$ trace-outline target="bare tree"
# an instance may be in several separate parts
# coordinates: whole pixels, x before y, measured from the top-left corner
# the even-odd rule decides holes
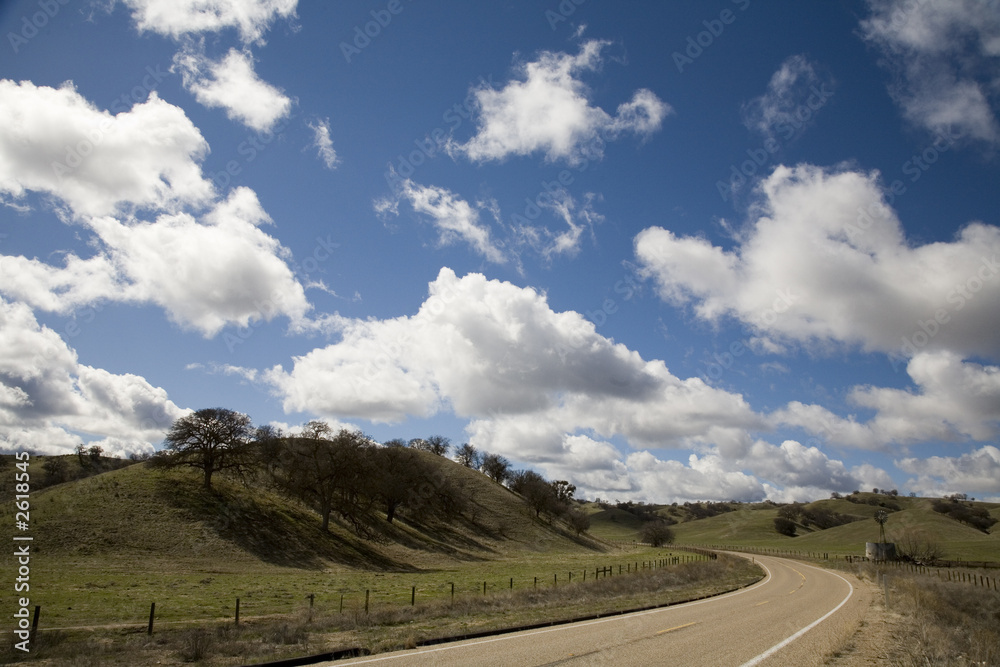
[[[568,511],[565,516],[566,520],[576,533],[578,535],[579,535],[588,530],[591,524],[589,516],[582,511],[574,508]]]
[[[475,447],[468,443],[465,443],[456,450],[456,458],[457,462],[466,467],[473,469],[478,469],[482,461],[482,457],[480,453]]]
[[[417,449],[441,456],[445,456],[450,448],[450,439],[446,437],[438,435],[432,435],[426,439],[416,438],[411,440],[409,444],[411,448]]]
[[[333,435],[332,429],[326,422],[319,420],[311,420],[304,425],[302,431],[302,437],[317,439],[331,439]]]
[[[204,477],[203,486],[211,490],[212,475],[216,472],[232,469],[239,470],[247,465],[248,453],[254,432],[249,415],[222,408],[208,408],[200,410],[175,421],[164,440],[170,455],[161,462],[167,466],[187,466],[202,469]]]
[[[295,496],[312,505],[322,515],[322,529],[328,530],[331,514],[335,511],[361,531],[366,520],[373,501],[369,500],[370,471],[366,461],[367,440],[358,432],[342,430],[331,438],[287,438],[282,441],[277,461],[272,474],[277,486],[288,494]]]
[[[940,559],[944,552],[943,546],[928,531],[910,527],[903,530],[901,534],[895,540],[899,554],[903,559],[920,564],[928,564]]]
[[[508,477],[510,473],[510,462],[503,456],[496,454],[486,453],[482,460],[481,471],[491,479],[496,482],[502,484]]]
[[[549,514],[559,514],[562,506],[558,499],[555,488],[540,475],[532,470],[520,470],[510,475],[510,488],[524,497],[529,506],[535,511],[538,518],[543,511]]]

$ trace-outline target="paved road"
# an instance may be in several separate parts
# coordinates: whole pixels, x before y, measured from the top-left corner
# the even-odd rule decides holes
[[[354,663],[384,667],[475,666],[480,665],[517,667],[546,665],[669,666],[693,667],[807,665],[821,662],[822,656],[850,634],[868,601],[853,578],[787,559],[757,556],[755,560],[767,569],[767,577],[752,587],[719,597],[683,605],[622,616],[379,655],[326,664],[332,667]]]

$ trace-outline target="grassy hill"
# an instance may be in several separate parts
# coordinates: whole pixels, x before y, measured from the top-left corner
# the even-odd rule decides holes
[[[560,521],[538,520],[522,498],[480,474],[441,457],[421,451],[443,478],[461,488],[469,502],[459,516],[420,516],[402,509],[392,525],[376,517],[374,536],[363,540],[347,524],[332,519],[328,532],[322,529],[320,516],[310,508],[256,484],[245,486],[236,479],[217,474],[211,490],[203,489],[200,471],[189,469],[158,470],[141,463],[37,490],[32,483],[30,524],[31,546],[31,603],[43,605],[46,628],[122,622],[141,623],[152,601],[157,602],[157,616],[165,621],[232,616],[235,598],[241,598],[245,615],[287,613],[300,608],[310,593],[329,606],[342,595],[353,606],[370,590],[375,601],[409,600],[412,585],[419,585],[418,596],[445,596],[454,582],[457,591],[482,589],[484,578],[493,589],[512,577],[522,586],[540,574],[549,578],[554,570],[591,568],[606,554],[607,544],[587,536],[578,536]],[[0,556],[3,571],[17,571],[11,549]],[[13,503],[2,504],[0,520],[13,527]],[[13,598],[0,599],[0,615],[12,611]],[[30,470],[33,480],[43,472],[33,457]],[[9,467],[0,473],[5,483],[14,477]]]
[[[872,519],[879,509],[890,511],[886,527],[888,541],[900,541],[910,534],[937,542],[943,550],[943,558],[982,561],[1000,561],[1000,522],[984,532],[933,510],[934,499],[902,497],[860,492],[847,498],[825,499],[802,505],[803,510],[841,515],[841,520],[854,519],[847,523],[823,529],[800,518],[796,523],[796,537],[778,534],[774,525],[780,506],[769,503],[746,504],[728,503],[729,511],[698,519],[708,505],[721,509],[720,504],[691,504],[687,506],[653,506],[651,515],[678,521],[672,527],[678,544],[750,546],[836,554],[863,554],[866,542],[879,540],[878,526]],[[591,532],[605,539],[636,540],[643,521],[634,515],[617,508],[603,508],[596,505],[590,506]],[[985,509],[995,518],[1000,519],[1000,504],[976,502],[973,507]]]
[[[409,516],[404,509],[396,523],[377,526],[376,540],[360,539],[347,525],[333,521],[328,532],[322,530],[318,514],[304,505],[255,484],[245,486],[236,480],[219,475],[210,491],[202,487],[198,471],[188,469],[156,470],[141,463],[38,490],[33,482],[31,531],[36,537],[33,552],[47,556],[119,558],[152,557],[194,560],[206,555],[238,561],[259,561],[289,567],[318,568],[330,563],[382,569],[414,569],[426,554],[459,560],[478,559],[521,549],[602,548],[597,541],[577,537],[560,523],[538,520],[520,497],[482,475],[441,457],[420,452],[446,479],[464,490],[470,502],[462,514],[447,520]],[[9,525],[13,520],[12,508],[8,504],[0,512]],[[13,480],[13,468],[4,469],[4,481]],[[33,478],[41,472],[33,459],[31,471]]]

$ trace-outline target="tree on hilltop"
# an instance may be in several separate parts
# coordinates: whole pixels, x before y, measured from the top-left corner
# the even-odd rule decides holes
[[[184,466],[197,468],[203,471],[203,486],[210,490],[213,473],[224,470],[238,470],[247,466],[250,447],[253,440],[254,430],[249,415],[223,408],[206,408],[177,419],[171,427],[164,441],[169,454],[160,462],[167,467]]]

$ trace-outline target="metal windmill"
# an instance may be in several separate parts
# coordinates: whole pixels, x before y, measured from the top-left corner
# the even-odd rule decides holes
[[[873,519],[880,525],[880,542],[884,543],[886,542],[884,526],[889,516],[887,510],[881,509],[875,512]]]

